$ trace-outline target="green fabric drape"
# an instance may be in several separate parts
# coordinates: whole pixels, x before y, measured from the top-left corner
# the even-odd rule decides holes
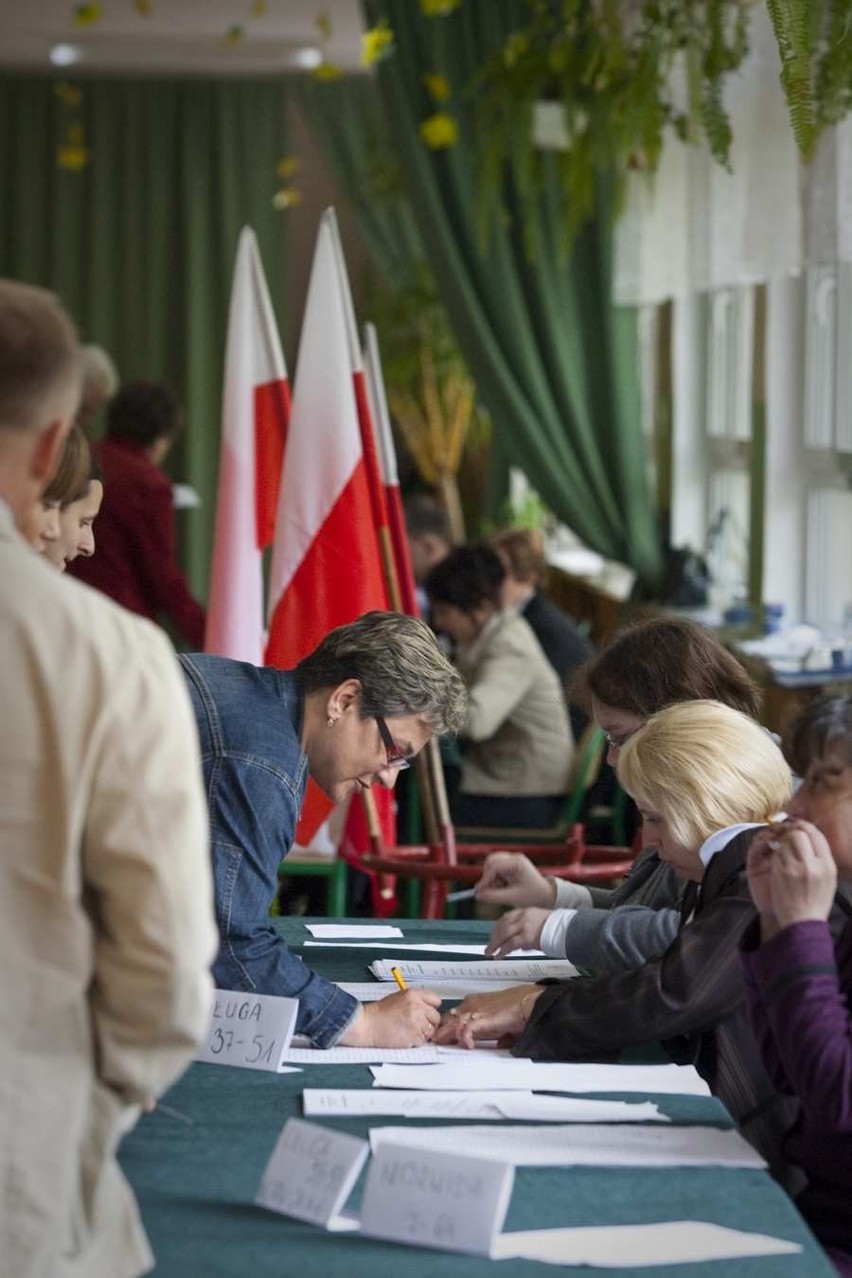
[[[362,0],[370,25],[386,17],[394,34],[394,51],[378,67],[378,79],[414,213],[461,347],[507,455],[517,461],[553,512],[601,554],[631,564],[646,584],[656,579],[661,563],[646,475],[640,420],[635,314],[610,305],[610,209],[606,184],[601,182],[597,220],[579,236],[569,262],[559,255],[559,204],[553,187],[540,201],[539,252],[534,262],[526,255],[519,203],[507,190],[508,222],[499,208],[492,211],[488,248],[482,249],[477,232],[477,157],[468,87],[478,67],[524,19],[528,11],[522,0],[467,0],[451,15],[427,19],[410,0]],[[434,109],[421,80],[427,71],[445,74],[455,89],[445,108],[461,123],[459,142],[445,151],[431,152],[419,137],[419,125]]]
[[[0,76],[0,165],[5,187],[0,209],[0,274],[50,287],[60,295],[77,322],[83,340],[99,343],[112,354],[123,380],[165,380],[173,386],[184,404],[186,428],[168,463],[171,472],[200,491],[202,508],[179,516],[185,562],[194,590],[206,594],[214,522],[225,335],[232,274],[239,229],[248,222],[256,230],[279,321],[283,321],[284,221],[271,204],[276,188],[276,164],[285,151],[285,90],[281,82],[74,79],[83,100],[72,116],[83,124],[90,163],[79,173],[64,172],[57,165],[57,146],[70,117],[50,78]]]
[[[332,165],[355,212],[360,230],[383,275],[397,284],[414,281],[417,263],[426,259],[426,251],[407,195],[402,184],[402,171],[392,150],[391,135],[385,119],[383,103],[374,77],[360,76],[327,83],[305,80],[296,83],[294,90],[311,127]]]

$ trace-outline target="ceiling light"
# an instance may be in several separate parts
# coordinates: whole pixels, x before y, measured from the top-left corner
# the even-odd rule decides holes
[[[69,44],[55,44],[50,51],[50,60],[53,65],[59,67],[64,67],[72,65],[80,61],[83,55],[81,49],[77,46]]]
[[[313,69],[320,65],[323,61],[323,57],[321,52],[317,47],[307,46],[294,51],[291,57],[292,63],[297,66],[308,70]]]

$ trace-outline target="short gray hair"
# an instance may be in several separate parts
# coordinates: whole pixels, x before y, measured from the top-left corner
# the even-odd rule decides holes
[[[423,621],[403,614],[373,611],[364,615],[356,621],[332,630],[296,668],[296,677],[304,693],[334,687],[352,678],[360,681],[362,716],[381,715],[387,717],[414,715],[422,719],[435,735],[460,731],[467,715],[467,692],[461,676],[439,648],[434,633]]]
[[[113,361],[103,348],[94,344],[86,344],[79,349],[79,361],[82,380],[82,392],[78,419],[82,425],[86,425],[107,401],[113,397],[119,386],[119,377]]]

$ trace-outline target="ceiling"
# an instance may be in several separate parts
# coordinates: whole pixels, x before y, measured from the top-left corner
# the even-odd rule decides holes
[[[310,65],[322,57],[347,69],[358,68],[363,24],[359,0],[146,0],[100,0],[101,19],[83,27],[74,24],[75,9],[82,7],[69,0],[0,0],[0,66],[34,70],[50,70],[52,49],[62,44],[80,52],[73,68],[80,72],[224,75],[274,74]],[[330,21],[330,34],[324,40],[317,22],[325,14]],[[227,35],[234,27],[243,29],[241,38],[229,41]]]

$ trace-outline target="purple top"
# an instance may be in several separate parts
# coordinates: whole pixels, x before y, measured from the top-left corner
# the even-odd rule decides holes
[[[804,1170],[810,1182],[796,1204],[842,1274],[852,1276],[852,1023],[849,1002],[852,992],[852,921],[848,921],[835,946],[826,921],[807,921],[788,926],[762,946],[759,942],[759,921],[751,925],[742,939],[741,956],[754,1027],[766,1068],[778,1089],[796,1094],[802,1105],[800,1117],[785,1139],[785,1155]]]

